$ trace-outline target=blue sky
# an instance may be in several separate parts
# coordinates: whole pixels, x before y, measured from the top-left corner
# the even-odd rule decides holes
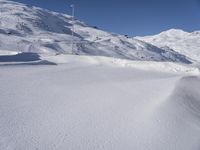
[[[98,26],[98,27],[107,31],[123,34],[127,34],[131,36],[139,36],[156,34],[162,31],[172,28],[177,28],[182,29],[188,31],[200,30],[200,0],[14,0],[17,1],[36,6],[38,6],[52,10],[69,14],[71,13],[70,8],[70,4],[75,4],[76,8],[76,17],[81,20],[91,25]]]

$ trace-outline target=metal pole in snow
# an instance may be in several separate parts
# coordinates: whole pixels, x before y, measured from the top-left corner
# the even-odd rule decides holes
[[[75,12],[75,8],[74,4],[71,4],[70,6],[72,9],[72,30],[71,28],[72,34],[72,40],[71,43],[72,41],[71,46],[71,52],[73,55],[74,51],[74,18]]]

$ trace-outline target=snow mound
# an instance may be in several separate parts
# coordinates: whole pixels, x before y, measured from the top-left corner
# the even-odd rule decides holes
[[[162,149],[176,149],[195,150],[199,149],[199,144],[200,136],[199,138],[200,124],[200,101],[199,97],[200,97],[199,91],[200,85],[200,78],[196,76],[188,76],[180,79],[175,85],[174,89],[171,93],[169,97],[164,100],[159,102],[153,106],[151,112],[149,112],[148,120],[143,122],[145,128],[152,129],[157,126],[156,130],[150,132],[152,133],[147,135],[147,140],[149,137],[149,140],[155,142],[154,148],[159,147]],[[169,143],[168,148],[164,147],[165,143]],[[190,137],[190,139],[187,138]]]
[[[0,62],[22,62],[35,61],[40,60],[40,56],[38,54],[34,53],[18,53],[20,54],[12,55],[6,55],[0,56]]]
[[[165,62],[145,61],[135,61],[124,59],[112,58],[100,56],[82,56],[66,55],[48,56],[45,55],[41,56],[41,59],[56,63],[57,64],[75,64],[79,63],[82,64],[101,65],[105,65],[121,67],[135,68],[138,69],[151,71],[151,70],[163,72],[179,73],[181,74],[185,73],[186,74],[194,74],[199,75],[200,73],[200,72],[199,68],[193,65],[183,64],[176,63],[170,62]]]
[[[46,60],[41,60],[39,55],[36,53],[19,53],[15,55],[0,55],[0,66],[9,66],[13,65],[11,66],[26,65],[56,65],[56,63],[50,62]],[[10,52],[9,54],[11,54]]]

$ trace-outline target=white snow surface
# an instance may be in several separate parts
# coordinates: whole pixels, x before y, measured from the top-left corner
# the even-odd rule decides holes
[[[121,35],[106,32],[86,24],[76,19],[75,24],[75,50],[71,52],[71,16],[6,0],[0,0],[0,150],[200,150],[200,74],[198,62],[190,64],[193,59],[199,61],[199,32],[188,33],[180,30],[170,30],[153,37],[135,38],[127,38]]]
[[[58,56],[50,55],[42,55],[40,58],[49,62],[52,62],[56,64],[76,63],[80,63],[81,64],[87,62],[94,65],[105,65],[117,67],[132,68],[151,71],[152,70],[156,71],[172,73],[185,74],[190,74],[197,75],[200,73],[199,66],[200,65],[190,64],[192,65],[179,63],[170,62],[166,62],[146,61],[136,61],[124,59],[114,58],[107,57],[101,56],[79,56],[79,57],[72,55],[56,55]]]
[[[58,63],[55,65],[33,65],[34,62],[24,65],[0,65],[0,150],[64,150],[68,149],[75,150],[142,150],[199,150],[200,146],[200,102],[199,95],[200,82],[199,73],[190,65],[180,65],[173,63],[153,62],[155,63],[146,62],[132,61],[102,57],[63,55],[56,56],[42,56],[42,59]],[[173,71],[175,67],[179,71]]]
[[[20,52],[15,51],[5,50],[0,50],[0,56],[9,55],[15,55],[19,53]]]
[[[30,52],[46,54],[58,54],[63,53],[85,55],[105,56],[118,58],[122,58],[134,60],[157,61],[166,61],[175,62],[190,63],[190,59],[183,55],[171,50],[162,49],[152,45],[139,40],[108,32],[101,30],[96,27],[88,25],[76,19],[74,23],[75,35],[74,40],[74,47],[73,52],[71,48],[71,43],[72,39],[71,32],[72,25],[71,16],[64,14],[59,13],[36,7],[29,6],[24,4],[5,0],[0,0],[0,49],[5,50],[12,50],[20,52]]]
[[[179,53],[184,55],[190,58],[199,62],[200,62],[200,31],[195,31],[190,33],[179,29],[171,29],[167,31],[165,31],[157,35],[141,37],[134,37],[137,39],[142,40],[149,43],[154,45],[163,49],[172,49],[178,52]]]

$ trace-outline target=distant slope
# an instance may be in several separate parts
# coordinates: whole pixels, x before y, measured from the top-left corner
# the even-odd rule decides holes
[[[169,61],[187,63],[191,63],[185,56],[173,51],[159,48],[136,39],[128,38],[124,36],[107,32],[100,30],[96,27],[90,26],[78,20],[75,20],[75,44],[73,53],[71,47],[71,39],[72,41],[71,32],[72,24],[71,20],[71,16],[59,13],[54,12],[44,9],[36,7],[28,6],[20,3],[4,0],[0,0],[0,50],[12,51],[25,52],[29,52],[51,54],[56,54],[65,53],[70,54],[89,55],[104,56],[122,58],[137,60]]]
[[[136,39],[142,40],[149,43],[159,47],[163,49],[172,49],[184,55],[200,62],[200,31],[196,31],[191,33],[186,32],[182,30],[176,29],[173,29],[166,31],[159,34],[158,35],[141,37],[136,37]]]

